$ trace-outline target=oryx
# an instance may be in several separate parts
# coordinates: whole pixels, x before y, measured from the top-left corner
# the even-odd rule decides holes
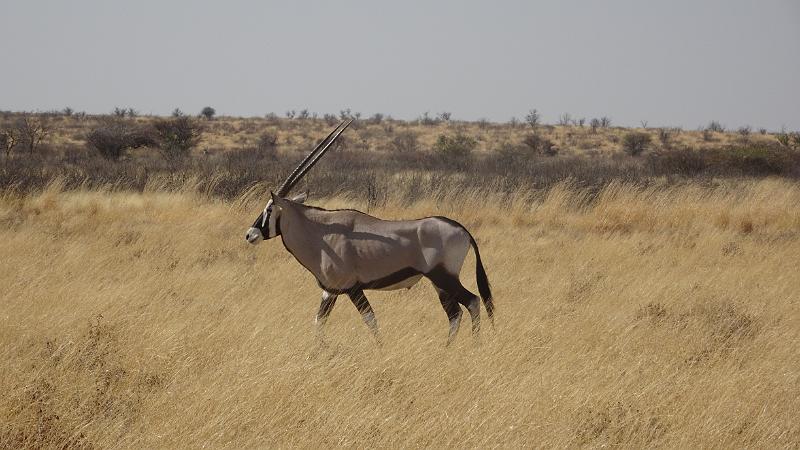
[[[480,329],[480,300],[460,283],[459,275],[470,245],[475,252],[477,285],[489,318],[493,321],[493,305],[489,282],[481,260],[479,249],[472,235],[459,222],[443,217],[430,217],[414,220],[388,221],[354,210],[329,210],[303,205],[305,194],[288,200],[287,195],[294,186],[331,146],[352,121],[341,124],[304,159],[275,192],[246,234],[246,239],[251,245],[280,235],[286,249],[314,276],[322,290],[322,300],[315,321],[320,334],[339,294],[347,294],[376,338],[380,341],[375,315],[363,290],[392,290],[412,287],[424,276],[432,282],[449,320],[448,344],[453,340],[458,330],[462,313],[460,304],[465,306],[471,315],[473,334]]]

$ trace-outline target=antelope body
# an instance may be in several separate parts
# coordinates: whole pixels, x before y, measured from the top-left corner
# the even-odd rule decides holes
[[[480,326],[480,299],[461,284],[459,274],[470,246],[475,251],[477,284],[489,318],[493,319],[493,305],[489,282],[482,264],[477,244],[471,234],[459,223],[444,217],[431,217],[414,220],[390,221],[377,218],[355,210],[329,210],[303,205],[305,195],[289,199],[284,197],[292,187],[313,165],[347,127],[349,121],[339,127],[316,147],[272,197],[247,233],[246,240],[254,244],[280,235],[285,247],[301,265],[314,275],[322,291],[322,299],[315,321],[320,333],[339,295],[347,294],[377,338],[380,339],[375,316],[364,290],[389,290],[409,288],[425,277],[433,283],[450,323],[448,344],[454,339],[459,327],[462,311],[459,305],[465,306],[471,315],[473,333],[478,333]]]

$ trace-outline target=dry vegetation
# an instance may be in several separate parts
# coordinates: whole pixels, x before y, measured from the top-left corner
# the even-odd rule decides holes
[[[332,312],[327,346],[317,346],[311,329],[319,293],[313,280],[276,241],[254,248],[244,243],[243,232],[263,202],[264,185],[226,201],[197,190],[197,183],[170,189],[151,181],[138,192],[108,188],[63,190],[57,182],[40,192],[5,191],[0,200],[0,321],[0,447],[310,447],[339,445],[358,447],[563,447],[621,445],[632,447],[770,448],[800,446],[800,311],[798,305],[800,254],[800,187],[789,179],[723,180],[712,183],[610,183],[595,191],[562,182],[542,190],[500,191],[443,182],[412,198],[406,195],[419,180],[398,174],[372,212],[388,218],[445,214],[466,224],[478,239],[496,296],[498,329],[484,328],[481,346],[474,344],[465,325],[454,347],[445,349],[446,318],[431,287],[424,282],[409,291],[370,295],[387,344],[377,349],[352,305],[342,301]],[[311,201],[319,206],[366,206],[363,199],[337,196]],[[471,268],[464,284],[475,287]]]
[[[521,189],[548,189],[568,178],[596,192],[615,180],[645,186],[666,181],[712,183],[719,179],[778,176],[791,180],[800,180],[800,133],[730,132],[714,121],[700,132],[666,128],[629,129],[612,127],[602,120],[590,125],[564,121],[565,125],[475,122],[464,122],[426,118],[415,121],[401,121],[382,118],[358,119],[308,179],[316,196],[351,195],[378,207],[391,188],[387,181],[398,175],[419,176],[424,188],[405,190],[412,202],[455,182],[462,189],[488,189],[509,194]],[[60,180],[66,189],[123,189],[140,192],[158,185],[172,188],[190,183],[214,197],[232,200],[261,182],[274,186],[293,164],[338,122],[339,118],[217,118],[132,116],[121,108],[110,116],[56,113],[37,114],[0,112],[0,149],[5,149],[0,164],[0,189],[22,193],[39,191],[55,180]]]
[[[742,133],[735,130],[727,130],[716,122],[696,130],[667,127],[632,128],[610,126],[602,127],[572,123],[564,125],[537,124],[535,128],[526,123],[517,121],[508,123],[453,121],[415,120],[407,121],[384,118],[378,119],[360,119],[348,133],[349,147],[357,150],[393,151],[392,142],[397,136],[407,133],[415,136],[421,149],[431,149],[441,134],[463,133],[477,140],[476,151],[480,153],[497,151],[504,145],[521,145],[529,134],[534,133],[552,142],[562,156],[611,156],[623,152],[623,139],[626,133],[636,131],[649,135],[657,148],[666,147],[706,149],[746,142],[758,144],[773,143],[780,134],[766,131]],[[312,145],[338,123],[338,119],[292,119],[272,117],[262,118],[218,117],[211,120],[200,120],[204,133],[195,152],[201,155],[204,150],[213,153],[256,146],[263,133],[275,133],[279,147],[284,150],[305,149]],[[56,149],[85,147],[86,137],[90,130],[105,121],[109,116],[65,115],[58,113],[45,114],[52,131],[45,142]],[[153,124],[162,118],[152,116],[138,116],[127,118],[123,119],[141,125]],[[21,113],[0,112],[0,124],[12,123],[26,115]]]

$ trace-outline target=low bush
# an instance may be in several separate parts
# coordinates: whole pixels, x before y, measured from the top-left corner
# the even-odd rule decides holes
[[[419,147],[418,138],[418,133],[411,131],[402,131],[397,133],[391,141],[389,146],[392,151],[396,153],[412,153],[417,151]]]
[[[624,152],[632,156],[638,156],[646,150],[650,144],[652,139],[649,133],[643,132],[629,132],[623,136],[622,143]]]
[[[536,133],[532,133],[524,136],[522,143],[529,148],[536,154],[548,156],[555,156],[558,152],[558,150],[554,143],[548,139]]]
[[[263,156],[267,156],[273,158],[277,157],[277,148],[278,136],[276,132],[271,130],[269,130],[262,133],[259,137],[256,147],[257,151]]]
[[[736,146],[720,149],[715,152],[722,166],[734,174],[753,176],[778,175],[800,174],[800,155],[796,152],[791,152],[776,146],[751,144],[751,145]]]
[[[433,149],[440,161],[453,168],[463,169],[469,166],[471,161],[473,151],[477,145],[476,139],[461,133],[449,136],[443,134],[438,137]]]
[[[675,129],[663,128],[659,128],[657,132],[657,136],[663,148],[668,149],[672,148],[673,136],[679,132]]]
[[[706,128],[708,131],[721,133],[725,132],[725,126],[720,123],[721,122],[715,121],[711,121],[707,127]]]
[[[535,151],[530,148],[531,147],[520,145],[515,145],[508,143],[503,143],[497,151],[497,166],[505,168],[504,170],[513,171],[515,167],[518,168],[529,163],[535,155]]]
[[[148,147],[155,146],[156,142],[151,133],[133,123],[120,118],[111,118],[89,132],[86,138],[88,146],[94,150],[102,157],[109,160],[117,160],[124,156],[128,150],[143,147]]]
[[[800,132],[790,133],[785,132],[781,132],[776,135],[777,140],[780,145],[786,148],[795,149],[800,149]]]
[[[155,138],[158,144],[158,148],[163,157],[168,161],[176,161],[185,159],[200,140],[202,133],[202,128],[196,121],[189,117],[184,115],[176,115],[167,119],[159,119],[154,122],[153,127]]]
[[[653,176],[671,175],[690,176],[704,175],[709,176],[764,176],[775,175],[795,177],[800,176],[800,153],[786,150],[774,145],[758,144],[739,145],[700,150],[686,148],[655,152],[648,157],[648,166]]]
[[[708,167],[710,163],[709,159],[702,153],[692,149],[685,148],[673,149],[651,153],[648,157],[648,165],[651,171],[655,175],[674,175],[692,177],[704,172]]]

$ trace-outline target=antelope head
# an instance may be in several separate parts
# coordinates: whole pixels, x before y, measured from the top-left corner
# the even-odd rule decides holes
[[[273,199],[277,197],[285,198],[296,184],[317,162],[348,127],[352,123],[352,119],[341,123],[306,156],[275,192],[271,193],[271,197],[262,211],[248,230],[245,239],[252,244],[256,244],[263,240],[274,238],[280,234],[279,222],[280,209],[275,203]],[[296,202],[303,202],[307,198],[304,193],[289,199]]]

